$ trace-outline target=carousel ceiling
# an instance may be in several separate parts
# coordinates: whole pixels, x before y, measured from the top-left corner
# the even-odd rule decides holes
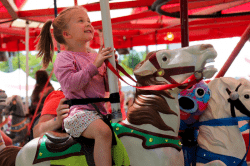
[[[141,46],[158,44],[181,43],[181,37],[180,0],[169,0],[166,4],[161,7],[162,13],[150,10],[155,0],[136,0],[122,1],[112,0],[110,4],[114,45],[115,48],[130,48],[134,46]],[[250,23],[250,0],[188,0],[188,33],[189,41],[232,37],[241,36]],[[27,22],[29,26],[29,50],[35,50],[35,40],[39,34],[42,26],[46,20],[55,18],[54,2],[44,0],[40,2],[32,0],[0,0],[0,51],[20,51],[25,50],[25,27]],[[89,16],[96,31],[94,38],[90,43],[91,48],[99,48],[100,44],[100,32],[102,28],[100,5],[98,1],[90,0],[73,0],[69,1],[57,1],[57,8],[58,14],[66,7],[76,5],[84,6],[89,12]]]

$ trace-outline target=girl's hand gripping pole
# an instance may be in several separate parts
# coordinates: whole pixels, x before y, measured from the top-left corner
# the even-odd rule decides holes
[[[114,123],[119,121],[122,120],[122,117],[120,105],[120,100],[118,84],[118,78],[112,72],[110,69],[107,69],[108,79],[110,95],[110,98],[114,99],[111,101],[112,115],[112,122]],[[114,50],[113,38],[112,33],[111,19],[110,14],[109,0],[101,0],[100,3],[101,8],[102,24],[103,30],[104,44],[106,48],[110,46],[112,50]],[[116,68],[115,60],[115,56],[113,51],[112,52],[112,57],[108,59],[111,64]]]

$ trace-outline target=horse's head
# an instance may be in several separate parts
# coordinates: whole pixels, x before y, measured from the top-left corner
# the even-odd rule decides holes
[[[196,84],[190,88],[183,91],[179,93],[178,97],[180,109],[180,116],[183,121],[188,124],[191,124],[197,121],[201,115],[207,107],[208,106],[208,102],[211,96],[211,92],[207,85],[204,81],[200,81],[200,82]]]
[[[6,106],[3,111],[4,116],[5,115],[9,115],[13,113],[18,114],[17,110],[17,106],[19,106],[18,102],[19,100],[19,96],[15,95],[12,96],[7,98],[6,102]]]
[[[218,71],[213,66],[209,66],[205,67],[206,64],[210,62],[214,62],[215,57],[216,59],[217,54],[215,50],[212,45],[208,44],[197,45],[178,49],[172,50],[163,50],[149,53],[144,61],[140,62],[136,67],[134,71],[135,76],[143,77],[151,75],[155,76],[157,80],[162,82],[169,83],[180,83],[187,79],[190,76],[196,72],[202,73],[198,76],[201,77],[210,78]]]
[[[0,89],[0,111],[6,107],[6,102],[7,96],[4,90]]]
[[[246,116],[250,117],[250,82],[247,80],[243,78],[237,80],[236,87],[234,86],[230,88],[226,88],[226,90],[229,96],[228,102],[229,102],[231,106],[230,107],[231,109],[230,110],[231,116],[235,117],[236,116]],[[233,107],[235,107],[236,108],[231,108]]]
[[[216,119],[221,118],[232,117],[249,116],[250,118],[250,82],[247,80],[243,78],[236,80],[238,79],[227,77],[220,77],[222,78],[217,78],[211,81],[208,85],[212,93],[211,99],[209,100],[209,104],[207,110],[202,115],[201,120]]]

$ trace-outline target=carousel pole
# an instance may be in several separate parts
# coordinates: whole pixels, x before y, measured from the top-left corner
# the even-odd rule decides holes
[[[189,37],[188,20],[188,0],[181,0],[180,3],[180,8],[181,30],[181,47],[188,47],[189,45]]]
[[[110,98],[114,99],[114,101],[111,101],[112,115],[112,122],[116,122],[122,120],[122,117],[120,105],[120,100],[118,84],[118,78],[113,74],[111,70],[107,69],[108,77],[109,88],[110,94]],[[101,11],[102,20],[103,34],[105,47],[111,47],[111,49],[114,49],[113,39],[112,32],[111,20],[110,13],[109,0],[102,0],[100,1]],[[113,50],[112,52],[112,57],[108,59],[111,64],[116,68],[115,60],[115,56]]]
[[[56,19],[58,13],[57,8],[57,2],[58,1],[54,0],[54,14]],[[60,45],[57,41],[57,50],[59,54],[60,52]]]
[[[215,77],[216,78],[218,78],[223,77],[237,56],[245,44],[250,38],[250,23],[242,35],[240,41],[239,41],[229,57],[221,69]]]
[[[29,23],[30,22],[26,21],[26,28],[25,41],[26,57],[26,100],[25,105],[26,109],[25,110],[27,114],[30,111],[28,110],[29,106],[28,91],[28,84],[29,68],[29,63],[28,65],[29,59]]]
[[[74,5],[77,6],[78,6],[78,1],[76,0],[74,0]]]

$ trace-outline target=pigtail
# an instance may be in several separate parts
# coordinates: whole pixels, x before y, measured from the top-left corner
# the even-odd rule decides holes
[[[52,62],[52,60],[54,53],[54,47],[52,37],[50,30],[50,28],[52,24],[52,20],[48,20],[44,25],[39,36],[38,37],[39,41],[37,45],[37,50],[39,51],[37,55],[37,57],[41,57],[42,59],[44,69],[45,68],[47,68],[49,64],[49,62]]]

